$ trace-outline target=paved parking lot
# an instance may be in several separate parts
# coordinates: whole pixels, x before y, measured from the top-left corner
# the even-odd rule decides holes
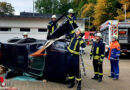
[[[116,81],[115,81],[109,78],[108,77],[110,73],[110,64],[106,57],[103,64],[104,70],[104,75],[103,82],[99,83],[98,81],[94,80],[91,79],[92,76],[93,78],[93,73],[92,60],[89,59],[90,46],[88,46],[85,51],[86,51],[86,54],[83,56],[85,64],[87,76],[82,75],[83,79],[82,90],[130,90],[130,57],[123,56],[120,60],[120,79]],[[20,90],[76,90],[76,87],[72,89],[68,89],[67,86],[67,84],[63,84],[54,82],[43,83],[42,81],[22,81],[10,80],[6,80],[6,81],[9,86],[16,87]],[[0,90],[2,90],[1,88]]]

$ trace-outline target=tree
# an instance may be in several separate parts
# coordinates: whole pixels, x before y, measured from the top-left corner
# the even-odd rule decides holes
[[[68,11],[69,8],[72,8],[72,1],[70,0],[71,1],[67,0],[37,0],[35,3],[35,7],[37,12],[45,14],[62,14]]]
[[[67,11],[71,8],[73,8],[72,1],[70,0],[71,1],[67,0],[59,0],[59,6],[57,7],[59,7],[57,11],[58,11],[58,14],[63,14],[63,13],[67,14]]]
[[[118,15],[117,14],[116,12],[118,7],[119,9],[119,4],[120,6],[119,1],[120,0],[98,0],[96,5],[95,8],[94,19],[93,23],[97,28],[99,30],[100,25],[106,21],[108,20],[115,19],[113,18]]]
[[[116,17],[118,15],[116,11],[117,11],[117,9],[121,7],[120,2],[119,4],[119,0],[107,0],[107,9],[106,7],[107,19],[109,20],[113,20],[115,16]]]
[[[89,26],[89,20],[86,20],[86,30],[95,30],[95,28],[93,24],[92,26],[93,19],[94,21],[93,15],[95,7],[95,4],[91,3],[87,4],[85,4],[82,8],[81,14],[81,18],[83,18],[90,17],[90,21],[91,27],[87,27]]]
[[[14,8],[10,3],[4,2],[0,2],[0,15],[13,15],[14,13]]]
[[[105,11],[107,7],[107,0],[98,0],[96,5],[95,8],[94,19],[93,23],[97,28],[98,29],[99,29],[99,25],[100,26],[102,22],[106,21],[107,17],[107,13]]]
[[[37,12],[47,14],[49,14],[52,13],[50,14],[57,13],[57,9],[59,4],[59,1],[57,0],[37,0],[35,3],[35,7]]]
[[[128,0],[120,0],[121,5],[122,4],[121,8],[118,8],[117,10],[118,16],[115,17],[115,19],[117,19],[121,21],[123,21],[125,18],[125,4],[126,6],[126,10],[127,14],[126,12],[126,18],[130,18],[130,1]]]
[[[88,0],[73,0],[73,9],[75,10],[75,14],[79,17],[81,16],[82,6],[83,8],[84,4],[88,3]]]

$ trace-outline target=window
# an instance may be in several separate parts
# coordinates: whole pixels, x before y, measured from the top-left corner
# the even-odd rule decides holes
[[[20,28],[20,32],[30,32],[30,28]]]
[[[0,28],[0,31],[11,31],[11,28]]]
[[[47,29],[44,29],[40,28],[39,30],[38,28],[38,32],[47,32]]]

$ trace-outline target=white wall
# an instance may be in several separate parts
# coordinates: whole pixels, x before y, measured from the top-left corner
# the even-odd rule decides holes
[[[49,20],[50,19],[43,19],[45,20],[41,19],[43,20],[37,19],[19,19],[11,18],[13,19],[8,19],[2,18],[4,19],[0,19],[0,27],[16,27],[21,28],[19,27],[23,28],[26,27],[27,28],[31,28],[29,27],[34,28],[47,28],[47,24]]]
[[[0,30],[0,42],[4,42],[9,39],[11,38],[18,37],[22,38],[22,36],[23,32],[20,32],[20,28],[31,28],[29,29],[32,31],[28,32],[29,33],[29,37],[32,37],[38,39],[46,39],[47,33],[48,32],[38,32],[38,28],[42,28],[46,29],[49,21],[51,20],[49,19],[42,19],[44,18],[40,19],[22,18],[0,18],[0,27],[6,27],[11,28],[11,32],[9,31],[3,32],[3,31],[1,32]],[[83,20],[78,20],[77,23],[79,27],[83,29],[85,28],[85,24],[84,24]],[[62,19],[59,23],[59,25],[63,22]]]

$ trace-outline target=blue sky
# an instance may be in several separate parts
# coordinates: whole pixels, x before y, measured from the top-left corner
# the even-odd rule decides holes
[[[18,15],[19,15],[19,12],[23,12],[24,11],[29,12],[33,12],[33,0],[0,0],[1,1],[5,1],[12,4],[12,5],[15,9],[15,14]]]

